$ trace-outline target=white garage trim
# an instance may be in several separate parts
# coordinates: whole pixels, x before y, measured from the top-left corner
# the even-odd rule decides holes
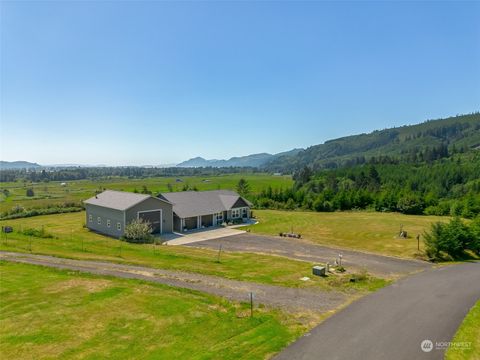
[[[162,209],[150,209],[152,210],[138,211],[137,214],[137,219],[140,219],[140,214],[142,213],[146,213],[159,211],[160,213],[160,234],[164,233],[163,232],[163,213]]]

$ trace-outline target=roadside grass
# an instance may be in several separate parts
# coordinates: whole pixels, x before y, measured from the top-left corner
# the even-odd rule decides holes
[[[273,256],[249,253],[222,252],[218,262],[218,251],[205,249],[177,246],[131,244],[94,233],[83,227],[85,220],[85,212],[39,216],[30,218],[0,221],[1,226],[8,225],[13,226],[14,232],[7,235],[3,234],[0,243],[0,250],[20,252],[25,252],[77,259],[118,262],[174,270],[184,271],[218,276],[231,279],[291,287],[310,287],[331,290],[354,292],[371,291],[388,284],[388,280],[368,276],[365,280],[355,283],[346,280],[352,274],[341,274],[323,278],[311,276],[311,263]],[[43,236],[53,235],[53,237],[36,237],[24,235],[25,228],[43,229]],[[299,279],[306,276],[311,277],[310,281],[303,281]]]
[[[459,348],[452,346],[446,351],[445,358],[447,360],[480,360],[480,301],[478,301],[472,308],[467,315],[457,331],[452,341],[454,343],[470,343],[470,346],[463,346]]]
[[[233,303],[211,295],[133,280],[110,278],[23,264],[0,261],[1,286],[0,291],[0,358],[8,359],[195,359],[263,359],[276,353],[303,333],[307,328],[296,317],[277,310],[255,308],[253,319],[249,315],[248,304]]]
[[[1,183],[0,189],[7,189],[10,194],[7,198],[0,192],[0,213],[9,210],[16,205],[20,205],[26,208],[53,206],[67,202],[80,202],[94,195],[96,191],[104,188],[116,190],[132,191],[136,190],[141,191],[144,185],[154,194],[168,191],[168,184],[170,184],[173,191],[179,191],[187,184],[200,190],[235,189],[240,178],[244,178],[249,182],[251,193],[257,193],[269,186],[273,188],[289,188],[293,183],[291,176],[276,176],[261,173],[259,174],[231,174],[211,176],[169,177],[157,177],[141,179],[130,179],[126,177],[111,177],[107,179],[39,182],[35,183],[25,182],[9,182]],[[33,188],[35,196],[27,198],[26,193],[27,188]],[[66,182],[66,186],[61,186],[62,182]],[[179,178],[182,182],[176,182]]]
[[[279,232],[291,232],[300,233],[303,239],[319,244],[333,247],[346,248],[406,258],[419,257],[416,236],[430,229],[430,225],[435,222],[447,222],[449,217],[404,215],[396,213],[363,212],[339,212],[327,213],[292,211],[266,210],[254,210],[255,216],[260,220],[258,224],[245,227],[254,233],[278,236]],[[401,225],[408,234],[408,239],[397,238]],[[420,253],[424,250],[422,235],[420,242]]]

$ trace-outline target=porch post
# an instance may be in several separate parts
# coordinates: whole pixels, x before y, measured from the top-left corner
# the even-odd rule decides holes
[[[197,216],[197,229],[200,229],[201,227],[201,216]]]

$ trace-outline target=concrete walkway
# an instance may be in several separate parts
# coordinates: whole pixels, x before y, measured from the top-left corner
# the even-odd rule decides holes
[[[175,233],[161,236],[162,238],[167,240],[162,244],[167,245],[183,245],[210,240],[221,238],[227,238],[231,236],[238,235],[245,233],[245,231],[239,230],[233,228],[227,227],[217,227],[219,228],[209,229],[194,230],[187,233]]]
[[[480,263],[464,263],[427,270],[405,278],[375,293],[366,296],[331,317],[280,353],[275,359],[280,360],[315,360],[319,359],[340,360],[366,360],[443,359],[446,347],[471,307],[480,299]],[[456,346],[474,346],[474,344],[456,344]]]

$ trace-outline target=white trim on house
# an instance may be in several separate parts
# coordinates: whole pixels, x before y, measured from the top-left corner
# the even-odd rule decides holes
[[[137,211],[137,219],[141,218],[140,217],[140,213],[144,213],[160,211],[160,234],[164,233],[163,232],[163,223],[162,225],[163,219],[163,210],[161,209],[153,209],[149,210]]]

